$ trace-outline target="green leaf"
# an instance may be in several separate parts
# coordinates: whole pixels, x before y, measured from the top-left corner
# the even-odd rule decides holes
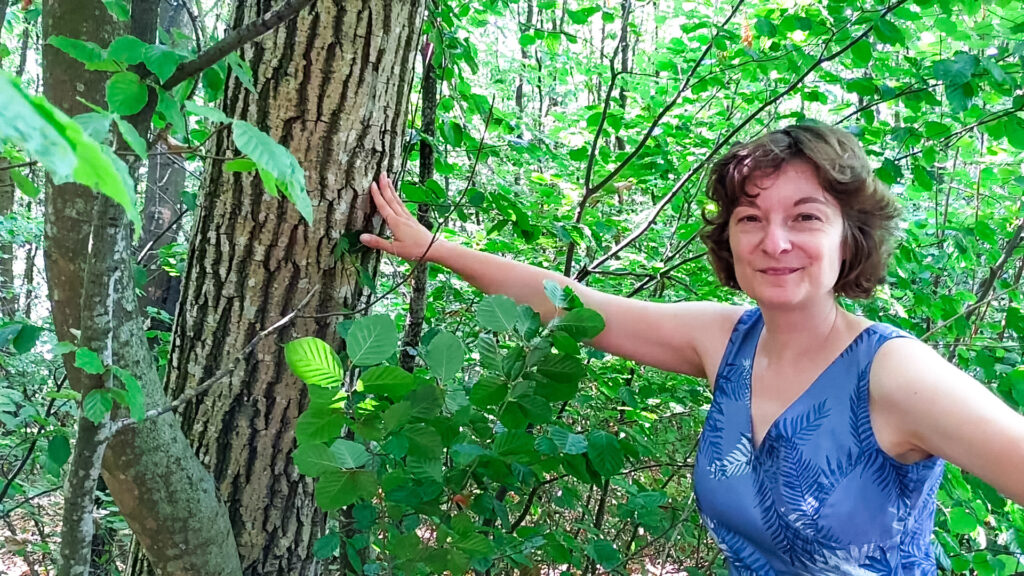
[[[569,285],[561,286],[557,283],[546,278],[543,283],[545,294],[556,308],[568,310],[573,310],[582,307],[582,303]]]
[[[17,170],[9,170],[10,176],[13,181],[20,192],[27,197],[33,199],[37,198],[40,192],[37,186],[29,179],[22,174]]]
[[[130,10],[128,0],[102,0],[104,5],[109,13],[116,19],[123,22],[129,21],[130,17]]]
[[[375,474],[371,471],[359,470],[334,470],[321,476],[315,487],[315,501],[320,508],[328,512],[336,510],[353,503],[359,500],[372,497],[377,491],[377,482]]]
[[[604,329],[605,325],[603,318],[595,310],[584,308],[575,309],[570,311],[556,320],[555,327],[578,341],[590,339],[596,336]]]
[[[620,472],[624,464],[624,458],[616,437],[604,431],[594,430],[588,436],[588,454],[596,470],[604,477],[610,477]]]
[[[169,79],[180,63],[184,60],[183,56],[172,50],[160,45],[150,45],[145,48],[143,55],[143,61],[147,68],[163,83]]]
[[[873,30],[875,37],[882,43],[890,45],[904,44],[904,35],[898,26],[894,24],[888,19],[882,18],[875,23]]]
[[[137,75],[131,72],[119,72],[109,79],[106,86],[106,98],[110,111],[123,116],[130,116],[142,110],[148,99],[148,88]]]
[[[250,172],[256,170],[258,165],[249,158],[237,158],[225,162],[224,167],[225,172]]]
[[[291,201],[305,220],[312,225],[313,219],[313,208],[305,186],[305,175],[303,169],[289,150],[275,141],[271,137],[250,124],[236,119],[232,125],[234,143],[238,150],[253,160],[259,167],[273,176],[284,195]],[[267,193],[273,193],[269,188]]]
[[[443,478],[442,462],[441,458],[419,458],[410,456],[406,458],[407,469],[413,477],[422,480],[431,480],[437,482],[441,482]]]
[[[777,29],[774,23],[764,18],[757,18],[754,24],[754,28],[760,37],[772,38],[777,35]]]
[[[112,41],[107,50],[107,58],[129,65],[134,65],[142,62],[144,52],[149,45],[138,38],[130,35],[125,35],[117,38]]]
[[[548,432],[549,435],[561,452],[569,454],[582,454],[586,452],[588,448],[587,439],[583,436],[558,427],[551,427]]]
[[[443,454],[443,442],[441,437],[437,430],[425,424],[415,424],[405,429],[404,433],[408,441],[408,454],[414,457],[428,459],[435,459],[440,458]]]
[[[527,47],[531,46],[537,42],[536,38],[532,33],[527,32],[521,34],[519,38],[519,43],[521,47]]]
[[[323,442],[301,443],[292,454],[292,458],[296,467],[301,474],[312,477],[318,477],[328,472],[339,468],[338,464],[332,451]]]
[[[136,421],[143,421],[145,414],[145,394],[140,384],[133,374],[122,368],[115,366],[110,369],[124,384],[126,394],[125,403],[129,409],[130,417]]]
[[[255,95],[257,92],[254,86],[251,67],[239,57],[237,52],[232,52],[226,59],[229,67],[233,74],[235,75],[245,88]]]
[[[974,532],[978,527],[978,523],[975,517],[968,512],[964,508],[958,507],[950,511],[949,522],[950,531],[954,534],[968,534]]]
[[[56,469],[60,469],[63,465],[67,463],[71,455],[71,450],[70,443],[67,437],[62,434],[51,437],[47,445],[47,464]]]
[[[592,16],[600,12],[600,7],[596,6],[592,6],[575,10],[565,9],[565,11],[567,16],[574,24],[581,25],[585,24]]]
[[[344,439],[338,439],[331,445],[330,450],[334,456],[339,467],[346,469],[360,468],[370,461],[371,456],[363,445]]]
[[[505,399],[508,393],[508,385],[499,377],[488,375],[482,375],[473,386],[470,391],[469,397],[470,403],[479,408],[484,408],[501,404]]]
[[[512,330],[516,325],[519,313],[517,304],[509,297],[502,295],[491,295],[485,297],[477,309],[477,320],[481,327],[494,332],[503,333]]]
[[[103,49],[98,45],[92,42],[83,41],[62,36],[52,36],[47,39],[47,43],[55,47],[74,59],[85,64],[91,64],[104,60]]]
[[[39,337],[43,332],[43,328],[27,323],[22,323],[20,329],[11,342],[12,347],[20,354],[25,354],[31,351],[35,346]]]
[[[596,539],[589,544],[586,549],[586,553],[600,566],[606,570],[610,570],[616,567],[622,560],[621,555],[612,542],[602,539]]]
[[[142,138],[132,124],[119,117],[115,117],[115,122],[117,125],[122,137],[131,149],[141,158],[146,158],[148,154],[146,141]]]
[[[851,54],[855,63],[858,65],[863,67],[869,64],[873,55],[873,48],[871,42],[865,39],[858,42],[851,47]]]
[[[286,362],[296,376],[310,385],[330,387],[339,386],[343,380],[344,370],[340,360],[329,344],[317,338],[307,337],[289,342],[285,345],[284,352]]]
[[[477,348],[480,358],[480,363],[483,368],[495,372],[502,372],[502,355],[497,343],[491,335],[483,334],[479,336],[477,343]]]
[[[223,112],[217,108],[209,106],[200,105],[191,100],[185,102],[184,108],[193,115],[200,116],[217,123],[228,123],[232,120]],[[231,163],[239,160],[233,160],[227,162],[225,166]],[[245,159],[245,161],[250,162],[255,167],[251,160]]]
[[[564,382],[576,384],[582,379],[585,374],[585,367],[579,358],[562,354],[550,354],[541,360],[536,369],[538,374],[557,382]]]
[[[295,436],[298,444],[330,441],[338,438],[346,421],[343,415],[334,410],[316,407],[309,409],[300,416],[296,422]]]
[[[1006,117],[1002,122],[1002,127],[1008,143],[1015,148],[1019,150],[1024,150],[1024,119],[1017,115],[1012,115]]]
[[[469,534],[461,534],[456,536],[453,541],[454,546],[471,557],[478,558],[488,558],[494,554],[494,548],[492,543],[484,534],[475,533]]]
[[[972,54],[960,52],[951,59],[940,60],[933,65],[933,73],[937,79],[946,84],[953,85],[961,85],[970,81],[979,61],[977,57]]]
[[[459,339],[451,333],[442,330],[431,340],[423,356],[432,376],[443,382],[450,380],[459,374],[464,363],[465,349]]]
[[[181,105],[170,93],[160,88],[157,88],[158,100],[156,111],[162,116],[164,121],[172,127],[170,131],[172,135],[180,136],[184,134],[187,124],[184,117],[181,112]]]
[[[340,548],[341,541],[340,536],[337,532],[332,530],[316,540],[313,546],[314,557],[320,560],[328,559],[336,555]]]
[[[95,375],[102,374],[105,370],[104,364],[97,353],[87,348],[80,348],[76,351],[75,358],[75,365],[86,373]]]
[[[101,424],[113,406],[113,399],[109,389],[103,388],[91,390],[84,399],[82,405],[82,409],[83,415],[97,425]]]
[[[0,73],[0,102],[5,103],[0,109],[0,140],[20,147],[28,156],[42,163],[56,185],[73,181],[98,191],[115,201],[125,209],[138,237],[141,229],[141,220],[135,204],[134,186],[128,174],[127,166],[108,149],[85,135],[80,126],[41,97],[31,97],[6,73]]]
[[[413,375],[398,367],[392,366],[377,366],[363,372],[359,379],[363,387],[363,391],[369,394],[387,396],[395,400],[402,400],[415,386]]]
[[[398,344],[398,336],[393,319],[386,315],[374,315],[357,319],[352,325],[346,337],[346,351],[354,364],[358,366],[368,366],[381,363],[395,354]]]

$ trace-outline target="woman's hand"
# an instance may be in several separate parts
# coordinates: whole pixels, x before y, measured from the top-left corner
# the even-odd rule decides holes
[[[393,240],[387,240],[371,234],[361,234],[360,241],[366,246],[392,254],[409,261],[416,261],[424,257],[430,248],[433,239],[435,244],[441,240],[434,240],[432,233],[426,228],[411,214],[397,194],[394,186],[386,174],[381,174],[378,181],[370,184],[370,193],[376,207],[384,219],[393,236]]]

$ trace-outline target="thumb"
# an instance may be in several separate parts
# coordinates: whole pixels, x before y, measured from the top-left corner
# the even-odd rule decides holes
[[[373,249],[380,250],[391,253],[391,243],[383,238],[370,234],[362,234],[358,237],[361,243]]]

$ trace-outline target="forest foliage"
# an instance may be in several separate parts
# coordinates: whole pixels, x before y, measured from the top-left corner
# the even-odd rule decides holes
[[[1020,286],[1024,278],[1024,6],[1013,0],[905,0],[853,2],[838,0],[737,0],[734,4],[671,0],[437,0],[427,3],[399,189],[445,239],[554,270],[608,292],[657,301],[710,300],[749,304],[742,294],[719,286],[699,240],[707,165],[732,144],[782,125],[805,122],[833,123],[856,135],[904,212],[887,282],[870,301],[843,301],[842,306],[917,335],[1018,410],[1024,408],[1024,307]],[[579,573],[637,573],[653,565],[699,574],[723,573],[722,559],[697,514],[690,479],[696,443],[710,399],[705,383],[607,356],[583,344],[603,328],[601,317],[552,283],[543,289],[564,315],[544,326],[535,312],[502,296],[483,296],[445,269],[429,267],[423,333],[411,372],[400,367],[400,334],[409,314],[411,264],[387,258],[377,270],[360,269],[358,235],[346,235],[332,249],[338,266],[352,267],[374,297],[369,309],[336,311],[340,349],[310,336],[281,343],[290,368],[308,385],[309,405],[296,423],[293,462],[299,473],[316,478],[315,499],[330,521],[312,550],[327,572],[366,574],[508,573],[537,566]],[[51,565],[58,541],[43,520],[68,471],[79,410],[97,423],[116,415],[143,420],[148,407],[134,375],[86,347],[56,341],[46,301],[41,244],[46,182],[79,181],[123,206],[139,238],[147,156],[154,140],[125,121],[148,106],[154,111],[151,133],[174,143],[177,161],[189,171],[181,205],[189,211],[172,241],[135,269],[139,291],[156,268],[181,277],[187,260],[191,214],[203,205],[203,174],[212,166],[257,179],[317,228],[302,165],[261,128],[220,111],[229,77],[253,91],[253,71],[238,50],[184,81],[179,68],[220,36],[230,18],[228,3],[197,0],[201,24],[162,35],[155,45],[124,35],[105,47],[68,37],[39,37],[39,3],[9,7],[0,36],[0,128],[6,172],[21,194],[0,222],[0,241],[13,268],[4,278],[0,405],[0,508],[15,554],[41,567]],[[942,573],[1011,574],[1024,569],[1024,510],[950,464],[938,494],[934,550]],[[108,75],[106,102],[89,102],[92,112],[70,118],[39,96],[39,51],[43,42]],[[111,499],[100,492],[108,569],[122,569],[128,531]],[[81,396],[67,389],[59,358],[68,353],[85,372],[108,376],[112,385]],[[151,308],[150,340],[161,375],[166,368],[169,317]],[[203,146],[221,130],[230,131],[235,154],[212,159]],[[419,178],[423,142],[433,151],[433,177]],[[437,98],[423,95],[423,73],[436,76]],[[105,2],[114,17],[127,17],[126,1]]]

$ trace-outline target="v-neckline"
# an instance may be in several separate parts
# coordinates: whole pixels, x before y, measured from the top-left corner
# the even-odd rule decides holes
[[[763,315],[759,313],[757,331],[753,344],[753,351],[751,355],[750,374],[748,385],[747,403],[748,421],[751,448],[754,453],[760,452],[769,436],[780,421],[816,387],[823,376],[829,372],[838,361],[849,353],[862,339],[865,334],[876,326],[878,322],[873,322],[859,331],[854,337],[818,374],[804,390],[794,399],[775,417],[764,431],[764,435],[758,440],[755,437],[753,413],[753,379],[758,346],[765,327]]]

